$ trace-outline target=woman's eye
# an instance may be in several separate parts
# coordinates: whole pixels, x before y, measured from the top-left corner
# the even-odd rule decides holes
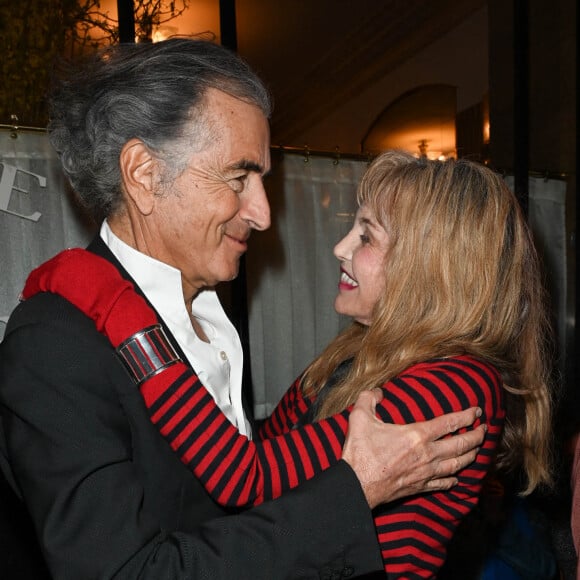
[[[370,243],[370,238],[369,236],[365,234],[362,234],[359,236],[362,244],[365,245],[369,243]]]

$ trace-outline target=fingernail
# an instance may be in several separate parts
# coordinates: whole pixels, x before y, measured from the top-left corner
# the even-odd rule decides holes
[[[476,415],[477,417],[481,417],[482,415],[482,409],[478,407],[476,409]]]

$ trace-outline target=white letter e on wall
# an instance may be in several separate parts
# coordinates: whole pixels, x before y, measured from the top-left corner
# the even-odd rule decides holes
[[[36,178],[41,187],[46,187],[47,179],[42,176],[4,163],[0,163],[3,167],[2,175],[0,179],[0,210],[18,217],[36,222],[38,221],[42,214],[39,212],[35,212],[29,215],[22,214],[8,210],[9,201],[13,191],[17,191],[21,193],[30,193],[19,188],[15,184],[16,176],[19,171]]]

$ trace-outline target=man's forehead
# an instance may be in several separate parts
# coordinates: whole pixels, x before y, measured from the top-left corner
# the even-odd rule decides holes
[[[232,96],[216,89],[208,89],[206,96],[205,114],[212,137],[209,149],[220,156],[222,168],[231,171],[245,171],[264,175],[270,171],[270,155],[269,122],[261,109],[256,105]]]
[[[206,91],[203,97],[206,110],[212,110],[224,113],[230,113],[239,112],[243,113],[248,107],[257,109],[267,122],[267,117],[258,104],[247,99],[241,98],[218,89],[209,87]]]

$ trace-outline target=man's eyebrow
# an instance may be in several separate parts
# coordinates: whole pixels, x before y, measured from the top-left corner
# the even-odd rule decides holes
[[[243,159],[238,162],[232,165],[230,169],[237,170],[244,170],[261,174],[265,173],[264,172],[264,168],[259,164],[255,162],[245,159]]]

